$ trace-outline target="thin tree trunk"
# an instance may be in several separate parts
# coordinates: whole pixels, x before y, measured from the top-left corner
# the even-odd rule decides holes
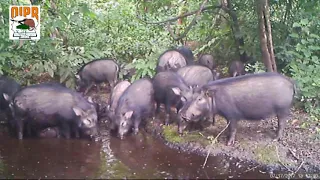
[[[271,65],[272,65],[273,72],[277,72],[277,67],[276,65],[274,52],[272,36],[272,31],[270,19],[269,5],[268,0],[266,0],[265,13],[265,18],[267,30],[267,36],[268,48],[270,56]]]
[[[271,54],[269,51],[268,43],[267,30],[269,29],[266,29],[266,23],[268,20],[266,19],[267,17],[265,13],[266,6],[268,5],[267,2],[267,0],[258,0],[260,1],[256,1],[259,25],[260,44],[262,59],[266,67],[268,72],[272,72],[274,71],[274,67],[272,64],[271,58]],[[270,30],[271,32],[271,28],[270,26]],[[273,47],[272,50],[273,52]]]

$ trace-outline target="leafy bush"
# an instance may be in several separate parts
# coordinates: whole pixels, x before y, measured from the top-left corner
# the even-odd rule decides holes
[[[308,113],[310,113],[315,120],[320,120],[320,62],[319,58],[320,52],[320,38],[317,34],[320,23],[319,19],[313,18],[305,18],[293,24],[294,31],[291,33],[287,43],[282,53],[280,53],[289,63],[285,70],[286,71],[291,74],[292,78],[296,80],[299,90],[299,98],[302,103],[302,105]]]
[[[262,62],[256,61],[253,65],[251,64],[246,64],[245,67],[246,72],[250,72],[257,73],[266,72],[265,67],[265,66]]]
[[[112,58],[117,60],[119,64],[129,64],[137,70],[132,80],[147,76],[153,76],[158,55],[168,47],[176,45],[171,41],[167,31],[160,26],[146,25],[140,22],[136,17],[135,4],[123,0],[117,1],[110,1],[103,3],[92,3],[86,4],[80,1],[72,0],[70,1],[59,1],[56,5],[58,9],[53,9],[49,3],[44,2],[41,6],[41,39],[38,41],[25,41],[22,47],[17,50],[17,45],[12,48],[12,41],[8,39],[8,16],[9,2],[1,4],[2,19],[4,20],[0,29],[0,50],[1,54],[0,59],[0,73],[8,74],[18,79],[24,84],[31,84],[36,83],[36,76],[45,73],[70,87],[74,87],[74,75],[81,65],[90,61],[96,58]],[[58,28],[60,36],[56,35],[52,38],[52,33],[56,31]],[[56,15],[51,14],[54,10]],[[13,43],[20,43],[16,41]]]

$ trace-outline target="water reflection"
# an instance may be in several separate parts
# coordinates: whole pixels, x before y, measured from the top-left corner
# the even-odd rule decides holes
[[[94,177],[96,172],[99,167],[101,162],[100,153],[101,145],[97,143],[85,140],[71,139],[73,140],[59,139],[35,139],[27,138],[21,141],[1,133],[0,138],[0,152],[3,171],[2,176],[9,178],[85,178]]]
[[[26,138],[21,141],[13,137],[9,137],[5,131],[0,130],[0,178],[59,178],[63,179],[70,178],[137,178],[154,178],[201,179],[224,178],[269,178],[268,174],[262,174],[258,172],[258,167],[253,171],[244,172],[251,166],[243,164],[240,168],[237,162],[222,156],[209,158],[206,167],[202,168],[205,157],[186,153],[171,149],[166,146],[159,140],[153,138],[142,131],[136,136],[131,135],[122,140],[114,136],[110,136],[108,131],[102,127],[101,138],[103,142],[98,142],[81,139],[50,139]]]
[[[205,179],[218,178],[239,177],[246,178],[244,177],[267,178],[266,175],[254,172],[243,173],[247,168],[236,166],[239,164],[234,160],[230,160],[223,156],[215,157],[209,157],[206,167],[202,169],[202,164],[204,163],[205,157],[195,155],[168,148],[164,144],[153,138],[142,133],[137,136],[129,136],[121,141],[117,137],[112,137],[110,140],[112,150],[117,159],[118,159],[134,171],[142,175],[146,178],[167,178],[190,179],[198,179],[196,178]]]

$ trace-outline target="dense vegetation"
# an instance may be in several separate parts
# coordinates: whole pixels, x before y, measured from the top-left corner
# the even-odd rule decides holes
[[[125,69],[135,67],[137,71],[132,80],[142,77],[153,76],[157,58],[165,49],[186,43],[192,44],[194,53],[212,53],[218,61],[222,71],[226,70],[226,66],[230,60],[239,58],[247,63],[247,71],[258,72],[266,70],[262,60],[259,35],[257,2],[246,0],[198,1],[200,0],[178,1],[167,0],[159,1],[137,0],[133,1],[119,0],[97,0],[88,2],[81,0],[57,1],[53,0],[49,1],[32,0],[33,4],[41,5],[41,39],[37,41],[27,41],[23,43],[9,40],[9,4],[30,4],[30,1],[24,1],[9,1],[1,3],[0,18],[0,73],[9,75],[14,77],[23,84],[36,83],[38,77],[45,73],[70,87],[74,87],[74,74],[82,64],[96,58],[108,57],[117,59],[122,66],[122,75],[126,73]],[[301,106],[316,120],[320,120],[320,39],[318,31],[320,23],[319,14],[320,2],[315,0],[308,0],[304,1],[294,0],[281,1],[277,0],[269,0],[270,18],[272,30],[274,52],[278,71],[292,77],[297,83],[299,90],[298,98]],[[227,7],[222,4],[227,3]],[[165,20],[175,18],[170,21]]]

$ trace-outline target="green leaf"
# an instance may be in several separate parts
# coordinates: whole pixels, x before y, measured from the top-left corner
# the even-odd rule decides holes
[[[49,74],[53,79],[54,75],[54,71],[50,68],[47,70]]]
[[[69,21],[68,17],[63,13],[59,14],[62,16],[60,16],[62,21],[66,23],[70,22]]]
[[[294,24],[293,22],[293,27],[300,27],[300,24],[296,22]]]
[[[303,19],[299,22],[303,25],[307,25],[309,21],[308,19]]]
[[[292,33],[291,35],[290,33],[290,37],[297,38],[300,36],[296,33]]]

